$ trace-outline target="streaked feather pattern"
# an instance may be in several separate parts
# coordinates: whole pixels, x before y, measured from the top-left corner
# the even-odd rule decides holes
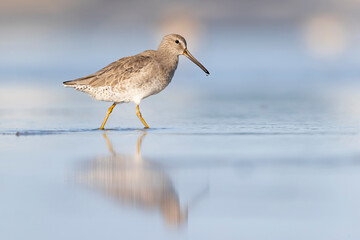
[[[87,76],[73,80],[64,82],[65,87],[66,86],[86,85],[94,88],[97,87],[111,86],[113,87],[123,81],[132,77],[134,73],[138,73],[144,68],[151,63],[151,57],[144,52],[135,56],[125,57],[120,59],[110,64],[96,72]],[[149,50],[145,52],[150,52]]]

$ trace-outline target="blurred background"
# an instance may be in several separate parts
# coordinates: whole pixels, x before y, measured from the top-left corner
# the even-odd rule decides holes
[[[0,79],[2,86],[13,85],[31,85],[39,83],[43,85],[61,85],[62,81],[77,78],[94,72],[111,62],[122,57],[135,54],[146,49],[155,49],[164,35],[170,33],[180,33],[187,39],[189,49],[211,71],[211,76],[203,81],[203,73],[186,59],[182,59],[174,81],[186,88],[203,88],[234,93],[265,90],[272,92],[340,86],[358,84],[360,72],[360,27],[360,0],[306,0],[302,1],[282,0],[198,0],[170,1],[158,0],[154,1],[124,0],[120,1],[110,0],[36,0],[32,1],[20,0],[1,0],[0,5],[0,27],[1,31],[0,46]],[[196,81],[191,80],[195,75]]]
[[[193,99],[204,94],[218,99],[222,96],[240,98],[267,98],[292,97],[300,93],[307,96],[325,97],[330,108],[359,117],[360,111],[354,104],[360,102],[359,90],[360,62],[360,0],[306,0],[302,1],[282,0],[232,0],[166,1],[162,0],[150,1],[80,0],[76,1],[64,0],[35,0],[30,2],[23,0],[1,0],[0,5],[0,27],[1,31],[0,46],[0,107],[9,108],[8,103],[12,104],[11,108],[42,106],[48,107],[55,104],[73,105],[78,102],[96,104],[85,96],[77,97],[73,91],[62,87],[61,82],[87,75],[122,57],[136,54],[147,49],[156,49],[163,35],[170,33],[180,33],[187,39],[189,49],[212,74],[208,77],[192,63],[182,56],[173,83],[160,96],[167,98],[186,98]]]

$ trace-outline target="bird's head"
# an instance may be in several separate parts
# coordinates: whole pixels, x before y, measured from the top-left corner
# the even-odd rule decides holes
[[[187,44],[185,38],[180,35],[176,34],[171,34],[164,36],[158,48],[158,51],[164,51],[171,54],[178,56],[179,55],[184,55],[197,65],[208,75],[210,74],[206,68],[198,61],[191,55],[187,48]]]

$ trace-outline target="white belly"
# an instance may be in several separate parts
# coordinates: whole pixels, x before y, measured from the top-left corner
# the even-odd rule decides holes
[[[133,103],[139,104],[142,99],[147,97],[158,93],[164,89],[168,85],[170,81],[165,81],[160,79],[156,79],[151,81],[150,80],[142,82],[141,84],[128,84],[128,86],[124,85],[117,86],[113,87],[109,86],[99,87],[93,87],[85,85],[79,85],[75,87],[76,90],[84,92],[88,94],[95,99],[101,101],[106,101],[118,103],[131,102],[135,102]]]

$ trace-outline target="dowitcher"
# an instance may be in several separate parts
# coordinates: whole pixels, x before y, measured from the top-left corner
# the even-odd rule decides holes
[[[76,90],[84,92],[88,94],[96,100],[114,102],[109,108],[99,129],[104,129],[106,122],[114,107],[119,103],[134,102],[136,106],[136,114],[145,127],[143,128],[149,128],[142,116],[139,107],[141,100],[147,97],[158,93],[164,89],[171,81],[178,64],[178,59],[179,55],[183,55],[187,57],[202,69],[208,76],[209,72],[205,67],[191,55],[187,48],[186,40],[181,36],[177,34],[169,34],[163,38],[157,50],[148,50],[136,55],[122,58],[108,65],[95,73],[91,74],[87,76],[70,81],[62,82],[65,87],[72,87]]]

